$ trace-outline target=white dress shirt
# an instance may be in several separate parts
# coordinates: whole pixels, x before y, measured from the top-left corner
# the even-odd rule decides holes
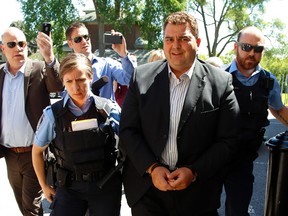
[[[162,153],[162,163],[168,165],[171,170],[175,170],[178,159],[177,140],[178,127],[182,110],[186,96],[187,92],[195,65],[195,63],[193,63],[192,67],[186,72],[181,75],[179,79],[176,76],[171,70],[170,65],[168,68],[170,84],[170,119],[169,134],[168,138],[167,143]]]

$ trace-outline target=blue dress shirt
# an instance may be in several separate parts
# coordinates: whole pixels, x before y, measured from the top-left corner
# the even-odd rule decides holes
[[[94,72],[93,82],[97,80],[103,76],[107,76],[109,79],[108,83],[100,89],[100,96],[109,99],[115,100],[115,97],[113,87],[113,81],[117,81],[119,84],[124,85],[129,85],[130,80],[134,71],[135,66],[136,68],[136,63],[131,59],[130,58],[128,54],[125,58],[121,58],[121,63],[111,58],[103,58],[97,57],[93,55],[91,62],[92,64],[93,74]]]
[[[8,63],[4,67],[5,77],[3,86],[2,99],[3,100],[2,107],[2,112],[1,125],[2,123],[1,139],[0,143],[8,148],[13,147],[24,147],[31,146],[34,138],[34,132],[27,117],[25,110],[24,82],[24,73],[25,63],[15,75],[15,76],[9,72],[7,65]],[[37,104],[34,105],[37,106]]]

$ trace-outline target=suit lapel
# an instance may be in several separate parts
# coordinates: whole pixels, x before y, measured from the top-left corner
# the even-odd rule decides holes
[[[0,123],[2,120],[2,102],[3,104],[2,98],[3,88],[5,75],[4,68],[4,64],[3,64],[0,70],[0,98],[1,96],[0,101]],[[0,125],[0,132],[2,131],[1,124]]]
[[[1,102],[2,104],[2,96],[4,81],[5,74],[4,70],[4,65],[2,65],[3,67],[1,67],[0,72],[0,84],[1,88],[0,88]]]
[[[179,133],[196,105],[197,102],[201,94],[206,83],[205,79],[206,73],[204,69],[199,62],[199,61],[196,60],[195,66],[191,80],[187,92],[180,118],[178,129],[178,133]]]
[[[170,116],[170,91],[169,84],[168,67],[168,63],[164,64],[163,63],[163,67],[160,67],[158,71],[154,72],[157,73],[156,79],[155,77],[157,87],[157,91],[161,96],[162,97],[157,97],[159,101],[155,101],[155,103],[159,103],[160,104],[160,108],[158,111],[160,114],[159,118],[162,124],[161,130],[161,134],[163,134],[164,139],[161,139],[161,142],[157,145],[155,146],[155,150],[159,156],[160,157],[162,152],[166,145],[169,134]]]
[[[164,125],[168,127],[166,127],[167,134],[169,133],[170,115],[170,91],[169,82],[168,69],[168,65],[167,63],[164,69],[161,73],[161,75],[163,78],[161,79],[162,81],[160,85],[162,89],[161,88],[161,93],[163,96],[163,103],[162,112],[164,117],[163,120],[167,122],[164,122]]]
[[[27,59],[26,65],[24,71],[24,92],[25,102],[28,94],[28,90],[30,83],[30,76],[32,71],[33,65],[32,66],[32,61],[28,60]]]

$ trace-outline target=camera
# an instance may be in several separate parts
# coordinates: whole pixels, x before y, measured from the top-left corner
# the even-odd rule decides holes
[[[51,29],[51,23],[47,22],[43,22],[45,23],[42,23],[42,27],[41,32],[42,32],[49,36]]]
[[[113,44],[122,44],[122,36],[116,35],[112,35],[109,33],[104,33],[104,35],[103,40],[104,44],[108,45]]]

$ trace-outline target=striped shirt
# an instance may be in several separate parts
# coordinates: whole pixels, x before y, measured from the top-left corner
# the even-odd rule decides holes
[[[162,153],[162,163],[168,165],[171,170],[175,170],[178,159],[177,140],[178,127],[183,106],[192,75],[195,63],[193,63],[192,67],[186,72],[181,75],[179,79],[176,76],[171,70],[170,66],[169,69],[170,91],[170,117],[169,136],[165,147]]]

